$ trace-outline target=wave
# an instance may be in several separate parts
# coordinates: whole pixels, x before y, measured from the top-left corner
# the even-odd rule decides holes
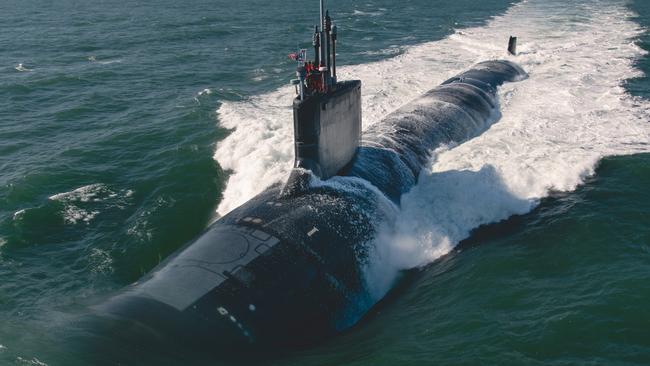
[[[385,8],[384,10],[380,10],[384,8],[380,8],[379,11],[368,11],[368,12],[355,9],[352,14],[354,16],[369,16],[373,17],[382,15],[385,11]]]
[[[418,185],[402,197],[398,215],[383,224],[377,236],[373,258],[367,271],[376,295],[381,297],[400,270],[427,264],[447,253],[476,227],[530,211],[552,191],[572,191],[592,174],[600,159],[606,156],[650,151],[650,103],[627,94],[622,82],[642,75],[633,62],[647,53],[634,43],[644,29],[631,19],[636,15],[628,9],[624,1],[603,2],[587,0],[568,3],[555,1],[528,1],[514,5],[505,14],[493,18],[485,26],[463,29],[442,40],[406,47],[401,55],[383,61],[343,67],[339,71],[341,79],[361,77],[363,84],[363,120],[364,128],[453,75],[482,60],[508,58],[523,66],[531,77],[526,81],[506,85],[499,90],[503,118],[482,135],[464,144],[435,152],[434,157],[419,177]],[[235,130],[217,146],[215,157],[222,167],[233,172],[217,211],[223,215],[273,183],[286,178],[293,162],[290,86],[275,91],[240,102],[223,102],[218,111],[221,126]],[[509,35],[518,35],[520,56],[506,56],[505,47]]]
[[[35,357],[34,357],[30,359],[26,359],[22,357],[18,356],[20,357],[16,357],[16,363],[19,364],[25,365],[40,366],[48,366],[48,364],[44,362],[41,361]]]
[[[197,93],[197,97],[200,96],[208,95],[212,94],[212,90],[208,88],[206,88],[201,91]]]
[[[81,222],[88,223],[94,219],[101,211],[99,208],[113,207],[122,208],[127,204],[127,200],[135,193],[131,190],[124,190],[116,192],[111,189],[106,185],[101,183],[96,183],[77,188],[71,191],[55,194],[47,198],[51,201],[56,201],[63,204],[63,211],[61,214],[65,223],[74,224]],[[14,220],[24,215],[25,210],[19,210],[14,215]],[[100,206],[97,206],[101,203],[104,203]]]
[[[23,72],[33,71],[34,70],[26,67],[21,63],[20,63],[14,67],[16,71]]]
[[[93,201],[97,202],[103,200],[106,195],[110,195],[115,194],[108,189],[106,185],[100,183],[92,184],[80,187],[71,191],[55,194],[49,197],[50,200],[67,202],[76,201],[86,202]]]
[[[96,55],[91,55],[86,58],[89,62],[98,64],[103,65],[109,65],[115,63],[122,63],[124,59],[112,59],[102,60],[98,60]]]

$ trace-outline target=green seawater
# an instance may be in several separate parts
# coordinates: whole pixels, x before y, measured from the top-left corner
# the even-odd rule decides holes
[[[117,348],[94,354],[75,342],[80,331],[74,320],[87,309],[140,277],[198,233],[214,218],[231,172],[223,170],[213,156],[217,144],[233,131],[222,127],[217,110],[226,102],[245,102],[284,86],[296,67],[285,55],[309,44],[316,5],[295,1],[133,1],[7,1],[0,2],[0,337],[0,365],[69,365],[120,364],[124,365],[247,364],[290,365],[650,365],[650,153],[605,157],[576,190],[550,193],[531,212],[478,228],[448,254],[422,267],[405,271],[402,282],[357,326],[338,337],[311,348],[242,360],[223,360],[217,355],[199,355],[171,349]],[[340,65],[360,65],[401,55],[411,46],[444,39],[459,29],[482,26],[511,7],[512,1],[388,1],[330,2],[341,34]],[[636,14],[632,19],[643,30],[633,42],[650,51],[650,3],[638,0],[623,4]],[[644,101],[650,98],[650,80],[641,75],[620,82],[628,92]],[[650,56],[635,59],[634,68],[650,73]],[[609,4],[598,0],[576,2],[576,8],[588,3]]]
[[[603,159],[594,177],[576,191],[547,198],[534,212],[512,218],[502,223],[478,229],[471,238],[461,243],[455,251],[427,267],[411,274],[408,283],[396,289],[359,329],[335,340],[331,344],[292,359],[292,364],[401,365],[464,365],[487,364],[538,365],[642,365],[650,363],[650,311],[647,306],[650,290],[647,279],[650,267],[650,154]]]

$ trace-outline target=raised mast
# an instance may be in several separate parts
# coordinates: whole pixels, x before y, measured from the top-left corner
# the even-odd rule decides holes
[[[331,53],[332,51],[332,62],[331,66],[332,84],[336,85],[337,81],[336,68],[336,47],[337,33],[337,29],[336,25],[333,25],[331,29],[330,33],[332,44]]]
[[[325,65],[327,68],[326,76],[325,80],[325,84],[328,88],[332,86],[331,79],[331,48],[330,50],[331,42],[331,19],[329,16],[329,11],[326,11],[325,16],[325,26],[324,30],[326,34],[326,61]]]
[[[313,62],[306,59],[306,55],[307,49],[302,49],[298,52],[289,54],[290,58],[300,63],[297,71],[298,75],[305,75],[302,79],[293,79],[291,84],[296,86],[296,92],[300,95],[300,100],[315,94],[325,94],[333,91],[337,88],[336,71],[336,57],[335,53],[337,38],[337,30],[330,17],[329,12],[325,7],[324,0],[320,0],[320,18],[318,24],[314,27],[314,31],[312,41],[312,45],[314,52],[314,58]],[[301,92],[298,92],[298,86],[302,86]]]
[[[327,36],[326,33],[325,29],[324,6],[324,0],[320,0],[320,13],[319,22],[321,32],[320,43],[320,64],[317,66],[324,66],[326,57],[325,48],[326,41],[325,40]]]
[[[314,31],[313,40],[312,44],[313,44],[315,55],[315,64],[319,65],[320,63],[320,59],[319,55],[320,49],[320,37],[319,26],[316,26]]]

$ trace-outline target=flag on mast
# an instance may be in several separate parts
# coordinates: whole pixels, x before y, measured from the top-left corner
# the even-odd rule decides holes
[[[299,62],[304,63],[306,60],[307,49],[301,49],[300,51],[292,53],[289,54],[288,57],[293,60]]]

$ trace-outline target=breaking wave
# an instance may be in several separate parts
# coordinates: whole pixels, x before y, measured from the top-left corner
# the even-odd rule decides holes
[[[33,69],[28,68],[23,65],[23,63],[20,63],[14,67],[14,69],[20,72],[34,71],[33,70]]]
[[[131,190],[125,190],[115,191],[106,185],[101,183],[96,183],[77,188],[67,192],[58,193],[48,197],[48,203],[57,203],[60,205],[54,205],[46,203],[38,207],[27,208],[16,211],[13,215],[13,221],[19,221],[24,219],[26,215],[39,211],[48,211],[51,209],[62,217],[64,223],[68,224],[89,223],[95,219],[97,215],[108,208],[113,208],[124,209],[129,202],[134,192]]]

